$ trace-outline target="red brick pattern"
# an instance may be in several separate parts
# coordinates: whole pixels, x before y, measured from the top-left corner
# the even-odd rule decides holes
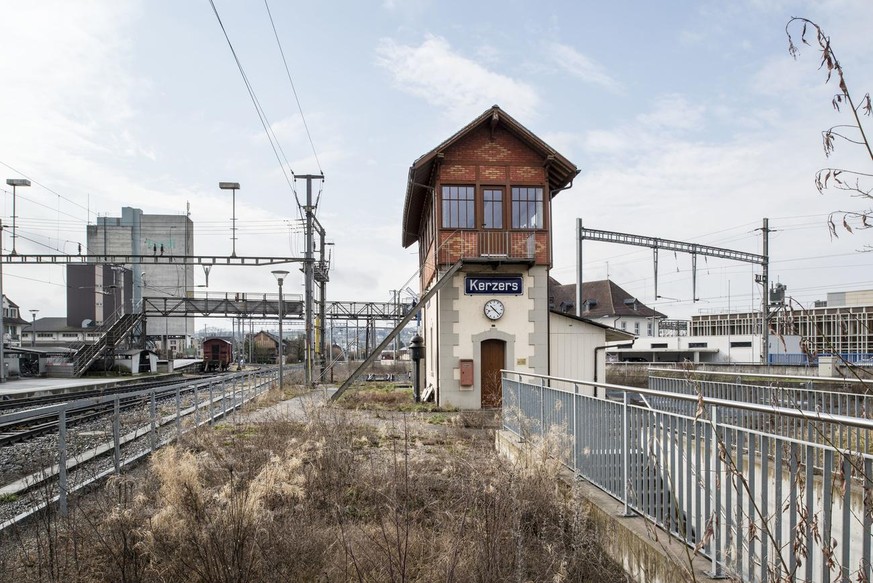
[[[452,164],[444,166],[441,170],[441,178],[446,181],[459,182],[463,181],[468,182],[476,182],[476,169],[475,165]]]
[[[510,181],[515,184],[520,185],[529,185],[536,186],[545,182],[545,169],[542,167],[514,166],[510,168]]]
[[[481,233],[476,231],[440,231],[439,264],[451,264],[461,259],[488,257],[501,257],[519,259],[528,259],[532,257],[537,265],[549,265],[549,234],[544,231],[533,232],[533,249],[530,248],[530,231],[509,232],[506,243],[496,245]],[[428,260],[432,261],[432,256],[428,253]]]
[[[445,149],[438,173],[435,194],[439,196],[441,184],[467,184],[475,186],[478,194],[482,186],[502,186],[505,190],[504,204],[510,204],[510,186],[539,186],[548,191],[546,171],[542,157],[501,126],[493,130],[486,124],[472,131],[463,138]],[[524,259],[533,258],[538,265],[550,265],[548,231],[487,231],[469,230],[454,231],[444,230],[439,232],[439,247],[436,258],[440,264],[451,264],[462,258],[501,257]],[[435,257],[431,246],[422,257],[422,290],[435,276],[433,264]],[[481,212],[481,201],[477,201],[477,213]],[[506,237],[494,236],[502,232]]]
[[[500,166],[481,166],[480,164],[478,177],[481,182],[487,182],[492,181],[496,183],[505,183],[507,179],[506,167]]]

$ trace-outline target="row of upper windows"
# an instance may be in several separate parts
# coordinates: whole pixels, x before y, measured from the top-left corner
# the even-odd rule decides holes
[[[511,187],[509,204],[507,206],[504,188],[486,186],[480,188],[480,195],[477,201],[475,186],[467,185],[443,185],[441,193],[441,228],[472,229],[478,228],[491,229],[504,229],[507,222],[512,229],[544,229],[544,214],[543,187]],[[477,215],[481,217],[477,223]]]

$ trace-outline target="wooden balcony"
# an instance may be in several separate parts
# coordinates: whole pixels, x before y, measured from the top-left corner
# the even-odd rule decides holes
[[[470,231],[441,231],[438,258],[438,264],[452,264],[461,259],[472,260],[517,261],[533,264],[549,264],[548,231]]]

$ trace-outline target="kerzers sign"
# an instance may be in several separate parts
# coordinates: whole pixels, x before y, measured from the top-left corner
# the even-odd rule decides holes
[[[523,278],[520,276],[503,277],[473,276],[466,276],[465,281],[465,294],[470,295],[482,294],[495,295],[521,295],[523,292]]]

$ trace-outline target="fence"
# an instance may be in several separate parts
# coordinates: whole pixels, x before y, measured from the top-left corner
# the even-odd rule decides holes
[[[736,381],[703,380],[707,376],[717,376],[716,373],[697,372],[680,376],[649,376],[648,384],[650,389],[660,392],[719,398],[729,402],[752,403],[793,409],[811,414],[824,413],[835,416],[838,420],[833,422],[817,417],[804,416],[794,417],[758,412],[729,405],[721,408],[720,421],[735,424],[748,429],[756,429],[786,437],[817,442],[865,452],[873,452],[871,441],[873,435],[868,429],[848,425],[842,422],[842,418],[868,418],[873,411],[873,395],[857,392],[848,392],[854,387],[857,391],[865,388],[862,382],[850,379],[841,380],[829,379],[829,388],[815,388],[819,380],[781,380],[748,374],[736,374]],[[668,396],[662,397],[655,394],[646,400],[655,409],[694,416],[696,404],[678,401]],[[755,378],[768,384],[741,383],[741,380]],[[842,391],[832,390],[835,383],[842,385]]]
[[[871,420],[753,402],[746,403],[697,394],[666,392],[503,371],[504,428],[525,439],[545,438],[553,442],[560,460],[579,475],[624,503],[626,512],[641,514],[711,560],[710,576],[733,576],[745,581],[871,581],[871,506],[873,502],[873,457],[866,451],[854,450],[822,440],[806,440],[770,433],[766,427],[747,426],[722,420],[722,412],[743,411],[750,415],[803,420],[812,428],[816,423],[840,425],[870,431],[873,427]],[[659,410],[646,403],[651,399],[683,405]],[[619,400],[598,398],[584,394],[594,388]]]
[[[27,512],[0,524],[1,531],[52,504],[57,504],[61,514],[66,514],[69,494],[113,474],[179,437],[182,433],[227,416],[270,388],[277,379],[277,369],[231,374],[217,379],[110,395],[81,399],[35,409],[0,415],[0,426],[27,422],[31,419],[57,417],[56,454],[52,461],[41,469],[12,483],[0,487],[0,495],[16,495],[39,486],[45,490],[40,495],[41,502],[29,508]],[[79,448],[68,432],[69,420],[78,412],[102,407],[112,407],[112,413],[105,415],[104,427],[95,433],[110,435],[112,439],[95,447]],[[131,401],[145,406],[148,414],[123,420],[122,409]],[[95,461],[99,465],[81,473],[77,471],[85,465]],[[182,407],[183,392],[190,403]],[[99,461],[104,458],[111,458],[111,463]]]

